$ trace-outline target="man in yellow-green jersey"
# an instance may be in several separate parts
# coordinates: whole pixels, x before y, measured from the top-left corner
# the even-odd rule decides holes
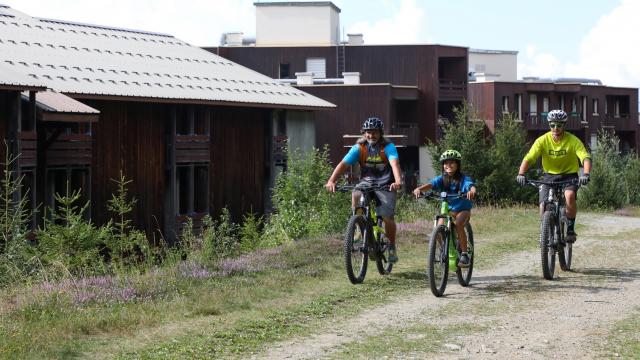
[[[564,126],[567,120],[567,114],[561,110],[553,110],[548,113],[547,120],[550,127],[550,131],[539,137],[524,158],[520,166],[516,181],[523,187],[526,183],[525,174],[531,164],[535,163],[540,156],[542,157],[542,165],[544,173],[543,180],[555,182],[577,178],[580,185],[588,185],[591,168],[591,158],[581,140],[572,134],[564,131]],[[575,242],[577,236],[574,229],[575,220],[577,212],[576,199],[577,186],[569,183],[564,189],[566,204],[567,228],[566,242]],[[544,185],[539,191],[540,212],[544,211],[543,205],[549,188]],[[579,162],[583,164],[583,174],[579,176]]]

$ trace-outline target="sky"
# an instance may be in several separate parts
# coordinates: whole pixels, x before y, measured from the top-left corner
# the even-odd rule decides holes
[[[640,49],[637,38],[640,34],[640,1],[636,0],[426,0],[333,0],[334,4],[341,9],[340,24],[345,33],[363,33],[365,44],[410,44],[421,43],[451,45],[480,49],[518,51],[518,77],[533,76],[544,78],[571,77],[600,79],[605,85],[614,86],[640,87]],[[102,0],[98,1],[64,0],[0,0],[0,4],[4,4],[32,16],[166,33],[197,46],[218,46],[223,33],[241,31],[248,37],[255,37],[255,0]]]

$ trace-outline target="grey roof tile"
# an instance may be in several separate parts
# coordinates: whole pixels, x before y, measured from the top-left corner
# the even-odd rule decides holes
[[[58,92],[78,94],[192,100],[280,105],[318,108],[333,107],[334,105],[286,84],[282,84],[268,77],[197,47],[192,46],[170,35],[29,17],[10,8],[2,8],[4,16],[0,15],[0,63],[12,73],[22,74]],[[5,71],[0,72],[0,84],[4,81]]]

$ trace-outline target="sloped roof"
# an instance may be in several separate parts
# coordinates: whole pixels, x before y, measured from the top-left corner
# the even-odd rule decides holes
[[[83,96],[113,96],[191,101],[195,100],[225,103],[258,104],[306,108],[327,108],[335,105],[286,84],[281,84],[268,77],[178,39],[171,35],[55,20],[34,18],[3,5],[0,9],[0,63],[4,70],[0,73],[0,83],[4,82],[5,73],[4,68],[40,83],[57,92]]]
[[[42,82],[37,81],[31,77],[25,74],[16,71],[9,66],[4,64],[5,63],[0,62],[0,89],[7,89],[30,90],[41,90],[46,88],[46,85]]]

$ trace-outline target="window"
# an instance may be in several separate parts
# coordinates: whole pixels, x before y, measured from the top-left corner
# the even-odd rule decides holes
[[[537,115],[537,95],[535,94],[530,94],[529,98],[530,100],[530,104],[529,111],[531,115]]]
[[[209,169],[207,164],[191,163],[177,166],[176,171],[176,200],[178,214],[185,215],[208,212],[209,176]]]
[[[326,60],[323,58],[306,58],[306,72],[309,72],[313,73],[313,78],[326,78]]]
[[[549,97],[545,96],[543,98],[543,110],[541,110],[545,113],[548,113],[549,111]]]
[[[522,116],[522,94],[516,94],[515,97],[515,103],[514,105],[515,109],[514,109],[516,113],[517,119],[518,120],[522,121],[523,117]]]
[[[587,120],[587,97],[585,96],[581,96],[580,101],[581,99],[581,117],[580,117],[582,122],[586,122]]]
[[[282,63],[280,64],[279,65],[279,78],[282,79],[290,79],[291,77],[290,68],[290,64],[288,63]]]
[[[614,117],[618,118],[619,116],[620,118],[620,101],[619,99],[615,99],[614,106]]]
[[[598,112],[598,99],[592,99],[593,116],[594,115],[599,115]]]
[[[210,113],[208,109],[204,108],[187,105],[188,106],[177,106],[176,111],[176,135],[209,135],[210,121]]]
[[[565,111],[565,99],[563,95],[560,95],[559,98],[559,109]]]
[[[572,98],[571,108],[571,112],[574,114],[577,114],[577,106],[576,99],[574,98]]]
[[[507,96],[503,96],[502,99],[502,113],[505,114],[509,112],[509,105],[508,107],[509,97]]]

